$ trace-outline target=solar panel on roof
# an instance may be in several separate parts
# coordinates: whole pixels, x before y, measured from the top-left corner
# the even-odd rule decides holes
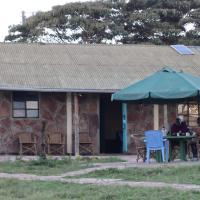
[[[193,51],[184,45],[171,45],[172,48],[176,50],[179,54],[184,55],[193,55],[194,53],[195,52],[191,52]]]

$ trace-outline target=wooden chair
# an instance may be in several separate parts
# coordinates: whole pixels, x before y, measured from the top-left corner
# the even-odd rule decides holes
[[[79,142],[80,154],[93,154],[93,145],[91,137],[90,138],[89,133],[84,132],[80,132],[79,137]]]
[[[21,155],[29,153],[32,154],[37,155],[37,143],[36,136],[31,133],[19,133],[18,138],[19,138],[20,150],[19,154]]]
[[[174,147],[173,145],[172,152],[172,161],[179,158],[180,146],[175,145]]]
[[[137,131],[137,133],[132,134],[132,138],[133,138],[136,150],[136,154],[137,156],[136,160],[137,162],[141,159],[142,159],[144,163],[146,159],[146,147],[144,141],[144,137],[142,137],[144,133],[141,131]]]
[[[199,161],[200,157],[200,141],[199,138],[196,144],[197,146],[197,158]]]
[[[187,154],[189,159],[191,160],[193,157],[192,149],[192,145],[196,144],[194,145],[196,145],[197,155],[197,159],[199,159],[200,157],[200,141],[198,137],[194,138],[192,140],[187,143]]]
[[[60,154],[64,155],[65,153],[65,143],[63,134],[59,132],[55,132],[57,133],[52,133],[48,134],[47,139],[48,154]]]

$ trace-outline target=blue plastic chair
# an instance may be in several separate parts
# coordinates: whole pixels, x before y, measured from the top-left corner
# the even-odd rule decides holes
[[[161,131],[157,130],[148,130],[150,131],[145,131],[145,135],[146,149],[147,150],[146,153],[146,162],[149,163],[150,157],[150,151],[154,151],[161,150],[162,154],[162,159],[164,163],[165,159],[165,148],[164,144],[163,135]]]

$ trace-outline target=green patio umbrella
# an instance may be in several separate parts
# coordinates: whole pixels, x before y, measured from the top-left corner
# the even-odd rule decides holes
[[[146,78],[131,85],[126,88],[116,92],[112,96],[112,100],[115,100],[127,102],[131,101],[138,102],[149,102],[154,103],[174,101],[184,101],[182,100],[200,96],[199,95],[200,87],[200,77],[194,76],[188,73],[181,71],[177,71],[173,69],[168,67],[164,67],[163,69]]]
[[[177,71],[169,67],[164,67],[163,69],[146,78],[131,85],[126,88],[116,92],[112,96],[112,100],[122,101],[122,105],[123,135],[123,152],[127,152],[128,148],[127,141],[127,107],[126,102],[132,102],[139,103],[148,102],[153,104],[162,103],[177,102],[181,102],[187,99],[195,99],[199,102],[200,81],[200,77],[194,76],[190,74],[186,73],[182,71]]]

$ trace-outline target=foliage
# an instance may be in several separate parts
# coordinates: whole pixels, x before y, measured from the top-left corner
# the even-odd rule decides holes
[[[199,45],[200,29],[200,0],[131,0],[127,3],[123,3],[123,1],[113,1],[104,1],[77,3],[69,3],[62,6],[54,6],[51,11],[45,12],[39,12],[33,16],[29,17],[24,25],[14,25],[9,28],[9,35],[5,37],[5,41],[23,42],[64,43],[121,43],[128,44],[139,43],[170,44],[181,43],[191,45]],[[187,27],[188,25],[193,27],[188,30]]]

